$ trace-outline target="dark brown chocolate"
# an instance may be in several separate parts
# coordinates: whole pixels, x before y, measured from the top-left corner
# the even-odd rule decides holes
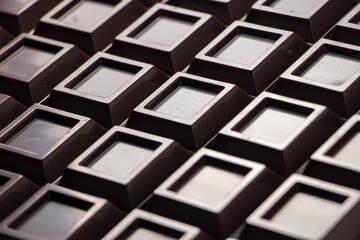
[[[0,222],[16,209],[24,202],[34,193],[37,191],[38,187],[22,176],[17,174],[0,169],[0,206],[2,206],[0,209]]]
[[[326,240],[335,239],[354,240],[360,233],[360,229],[357,224],[360,217],[360,194],[358,191],[312,178],[295,174],[289,178],[248,218],[246,227],[243,235],[243,239],[253,240],[264,239],[285,239],[289,240],[302,239],[322,239]]]
[[[199,227],[209,233],[217,239],[223,239],[229,236],[241,223],[245,221],[246,217],[271,194],[281,182],[280,178],[270,171],[263,165],[207,149],[203,149],[199,151],[154,191],[154,195],[149,206],[149,210],[155,213],[184,222]]]
[[[42,16],[62,0],[0,0],[0,25],[15,36],[23,32],[28,32],[35,27]]]
[[[0,26],[0,48],[1,48],[11,41],[12,40],[12,36],[5,30]]]
[[[162,2],[164,1],[162,0],[138,0],[138,2],[139,2],[147,7],[150,7],[157,3]]]
[[[101,136],[106,131],[89,118],[80,116],[37,104],[36,103],[0,132],[0,168],[22,174],[38,184],[42,184],[56,180],[64,171],[67,165]]]
[[[257,95],[261,92],[276,79],[310,47],[294,33],[244,22],[236,21],[224,31],[201,51],[195,58],[191,64],[188,72],[198,75],[235,84],[248,93],[252,95]]]
[[[141,15],[146,10],[134,0],[94,0],[90,1],[78,0],[66,0],[63,1],[42,18],[36,29],[35,34],[74,44],[88,54],[92,55],[98,51],[102,50],[113,41],[116,36]]]
[[[51,184],[47,184],[38,191],[0,224],[0,234],[4,235],[6,239],[21,239],[34,240],[45,239],[49,240],[68,239],[100,239],[115,225],[122,219],[124,213],[112,205],[106,200],[57,186]]]
[[[171,240],[175,239],[188,240],[211,240],[212,238],[204,233],[199,228],[166,218],[160,216],[152,213],[137,209],[134,210],[128,215],[105,236],[103,240],[164,240]]]
[[[10,95],[25,105],[30,106],[34,103],[38,102],[42,99],[61,81],[71,73],[84,62],[88,58],[72,45],[32,35],[25,34],[21,34],[5,47],[0,50],[0,92]]]
[[[360,84],[360,46],[342,43],[325,39],[321,39],[314,45],[289,68],[282,74],[272,90],[275,93],[300,99],[320,104],[325,105],[342,117],[348,118],[360,109],[360,96],[359,92]]]
[[[60,184],[67,187],[80,191],[107,199],[121,208],[126,210],[130,210],[136,207],[150,195],[157,186],[161,183],[190,157],[190,153],[172,140],[121,127],[112,127],[108,132],[68,166]]]
[[[185,73],[177,73],[138,106],[134,110],[126,124],[127,127],[173,139],[188,149],[194,151],[200,148],[205,144],[229,121],[242,109],[251,101],[251,97],[242,92],[241,89],[231,84],[208,79]]]
[[[241,18],[249,11],[251,7],[257,0],[218,0],[214,1],[204,0],[169,0],[165,2],[167,4],[190,9],[211,14],[218,19],[223,23],[227,25],[231,24],[232,22]]]
[[[360,115],[354,115],[330,138],[311,156],[311,160],[306,169],[304,174],[327,181],[337,183],[360,190],[360,149],[359,145],[360,137]]]
[[[12,121],[27,109],[27,108],[13,98],[7,95],[3,94],[0,93],[0,131]]]
[[[319,39],[339,20],[353,7],[358,3],[358,0],[309,0],[305,2],[297,0],[260,0],[254,4],[245,21],[256,23],[262,25],[293,31],[308,42],[314,43]]]
[[[241,112],[221,130],[210,147],[216,150],[259,162],[264,164],[282,176],[288,176],[299,168],[322,143],[328,139],[340,126],[343,122],[335,114],[324,106],[306,102],[265,92],[257,97]]]
[[[175,7],[170,5],[156,4],[143,15],[120,34],[116,38],[109,52],[113,54],[152,64],[156,66],[169,75],[182,70],[191,62],[192,58],[218,34],[223,30],[223,26],[208,14]]]
[[[351,44],[360,45],[360,2],[354,9],[345,16],[342,20],[338,22],[334,28],[329,34],[328,38],[334,40],[342,42],[350,43]]]
[[[97,53],[82,66],[67,78],[54,88],[47,102],[47,105],[67,111],[90,117],[106,128],[110,128],[115,125],[118,125],[125,121],[136,106],[140,103],[162,84],[168,78],[156,68],[151,65],[119,57],[104,53]]]

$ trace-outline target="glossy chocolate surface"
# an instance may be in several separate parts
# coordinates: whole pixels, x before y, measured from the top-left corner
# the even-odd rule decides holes
[[[13,98],[7,95],[3,94],[0,93],[0,131],[12,121],[27,109],[27,108],[18,102]]]
[[[0,27],[0,48],[1,48],[6,45],[6,44],[12,40],[12,36],[3,28]]]
[[[220,82],[184,73],[177,73],[138,106],[135,109],[126,124],[127,127],[174,139],[186,148],[190,150],[197,150],[213,137],[217,132],[224,125],[244,107],[251,101],[251,98],[234,85]],[[237,101],[236,105],[229,104]]]
[[[57,4],[61,2],[61,0],[2,0],[0,3],[0,18],[1,26],[15,36],[23,32],[28,32],[34,28],[37,24],[42,16]]]
[[[257,239],[265,237],[269,238],[286,239],[327,239],[336,238],[340,236],[344,239],[356,239],[360,231],[352,222],[359,216],[359,209],[360,202],[359,193],[353,189],[347,188],[342,188],[341,186],[322,181],[315,179],[295,174],[289,178],[247,219],[247,225],[243,237],[246,239]]]
[[[156,66],[169,75],[182,70],[189,64],[193,57],[223,29],[223,26],[211,17],[211,15],[179,8],[164,4],[156,4],[125,30],[117,36],[113,45],[109,52],[113,54],[152,64]]]
[[[0,163],[1,168],[16,172],[24,175],[38,184],[42,184],[46,182],[52,182],[62,174],[69,163],[103,134],[105,130],[88,118],[72,114],[55,109],[35,104],[16,119],[1,132],[0,139],[0,154],[1,158]]]
[[[179,222],[166,218],[160,216],[152,213],[141,210],[134,210],[125,218],[108,233],[103,239],[106,240],[119,240],[123,239],[132,240],[141,240],[145,239],[150,240],[172,240],[176,239],[187,240],[211,240],[212,238],[202,232],[199,228]]]
[[[38,187],[34,184],[24,177],[20,175],[0,169],[0,205],[3,206],[0,211],[0,221],[1,221],[28,199],[31,195],[37,191]]]
[[[250,9],[252,5],[257,1],[255,0],[250,0],[240,1],[234,0],[216,1],[202,0],[198,1],[184,0],[168,0],[165,4],[174,5],[180,7],[191,9],[198,11],[209,13],[215,17],[223,23],[227,25],[231,24],[233,21],[238,20],[244,16]]]
[[[116,208],[104,199],[98,198],[61,187],[50,184],[48,184],[43,187],[0,224],[0,233],[8,237],[26,239],[50,239],[54,240],[59,239],[99,239],[107,233],[124,215],[122,211]]]
[[[286,70],[296,59],[308,49],[308,45],[293,33],[286,31],[238,21],[235,21],[224,31],[201,51],[195,58],[191,64],[188,72],[198,75],[235,84],[248,93],[252,95],[257,95],[260,93]]]
[[[116,36],[136,19],[144,12],[144,8],[135,1],[131,0],[109,0],[105,1],[95,0],[67,0],[60,3],[42,18],[36,29],[35,34],[74,44],[86,53],[90,55],[102,50],[113,41]]]
[[[117,126],[112,128],[100,139],[68,166],[60,184],[67,187],[94,195],[105,198],[123,209],[131,210],[136,207],[151,194],[153,190],[190,157],[190,153],[172,140]]]
[[[230,235],[246,218],[281,182],[280,178],[271,172],[263,165],[207,149],[200,150],[192,157],[159,187],[155,190],[153,199],[151,200],[149,210],[161,215],[194,225],[203,229],[209,233],[217,239],[222,239]],[[255,188],[258,190],[258,194],[249,191]],[[242,206],[241,211],[237,206]]]
[[[360,200],[359,133],[360,100],[359,29],[360,23],[359,0],[62,0],[0,0],[0,240],[81,239],[180,240],[295,240],[299,239],[350,240],[359,239]]]
[[[165,82],[166,76],[153,66],[151,65],[119,57],[104,53],[99,53],[95,55],[77,70],[53,89],[48,100],[47,105],[67,111],[90,117],[106,128],[110,128],[114,125],[118,125],[125,121],[136,106],[140,103],[161,85]]]
[[[336,25],[330,32],[326,37],[330,39],[338,41],[357,45],[359,46],[360,44],[360,4],[358,4],[358,5],[336,24]]]
[[[0,50],[0,92],[7,94],[12,96],[25,105],[30,106],[34,103],[38,102],[42,99],[61,81],[71,73],[88,58],[72,45],[32,35],[25,34],[21,34],[5,47]]]
[[[293,31],[306,41],[309,42],[314,43],[319,39],[339,20],[353,7],[359,2],[356,0],[343,1],[333,0],[307,0],[303,1],[291,0],[260,0],[254,4],[246,19],[246,21],[277,28]],[[323,17],[325,14],[327,17]]]
[[[356,91],[360,85],[360,59],[359,57],[360,47],[354,45],[323,39],[314,45],[289,68],[281,75],[271,91],[280,94],[320,104],[326,105],[336,113],[341,116],[347,118],[351,116],[360,109],[360,98]]]
[[[216,150],[252,160],[265,164],[280,175],[287,176],[297,170],[324,141],[340,127],[342,120],[328,109],[323,106],[300,101],[274,94],[264,92],[256,98],[242,111],[220,131],[218,135],[209,147]]]
[[[331,137],[311,156],[311,160],[306,169],[305,174],[311,176],[357,189],[360,189],[359,179],[360,181],[360,166],[359,155],[360,157],[359,146],[360,137],[359,128],[359,122],[360,120],[359,115],[355,115],[347,120],[343,126]]]

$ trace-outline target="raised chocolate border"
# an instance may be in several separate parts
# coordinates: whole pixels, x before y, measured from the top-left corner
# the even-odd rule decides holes
[[[275,93],[291,97],[298,98],[305,101],[309,101],[327,106],[340,116],[345,117],[349,117],[360,109],[360,96],[357,91],[360,87],[360,69],[351,76],[350,78],[340,85],[333,85],[310,80],[304,78],[298,75],[309,67],[329,48],[333,52],[339,52],[343,55],[349,56],[360,59],[360,46],[357,46],[326,39],[321,39],[315,44],[294,63],[283,73],[274,85],[274,87],[271,91]]]
[[[265,164],[279,174],[284,176],[288,176],[298,168],[334,131],[343,123],[336,115],[331,112],[324,106],[294,99],[266,92],[263,92],[246,107],[223,128],[220,131],[218,136],[210,146],[212,149],[250,159]],[[276,143],[248,136],[238,131],[249,122],[263,109],[268,105],[273,105],[275,104],[286,109],[308,115],[304,122],[282,142]],[[314,132],[318,132],[317,137],[314,137]],[[321,127],[321,132],[318,128]]]
[[[230,235],[263,200],[281,183],[281,179],[267,169],[265,165],[211,150],[203,148],[197,152],[184,164],[154,191],[154,196],[150,204],[149,210],[153,212],[191,224],[201,228],[217,238],[223,238]],[[218,165],[224,164],[226,168],[237,167],[236,171],[245,174],[242,182],[224,199],[216,205],[209,204],[179,195],[170,189],[179,184],[205,163],[203,162],[217,162]],[[257,188],[262,194],[258,194],[251,189]],[[235,211],[239,205],[243,207],[241,211]],[[179,211],[183,214],[175,213]]]
[[[152,65],[104,53],[99,52],[91,58],[68,77],[54,88],[51,93],[47,103],[50,106],[90,117],[106,128],[110,128],[114,125],[118,125],[128,118],[133,109],[161,85],[168,78]],[[135,73],[132,78],[109,97],[101,97],[77,91],[73,88],[79,82],[91,74],[98,65],[102,66],[102,62],[110,63],[116,65],[114,68],[128,71]]]
[[[180,222],[170,219],[148,212],[138,209],[136,209],[131,212],[117,225],[102,239],[105,240],[110,240],[115,239],[127,233],[137,221],[142,221],[146,222],[169,229],[180,232],[185,233],[178,240],[210,240],[210,237],[204,236],[199,228]]]
[[[271,4],[275,0],[260,0],[254,4],[245,21],[247,21],[269,26],[286,29],[295,32],[307,42],[315,43],[319,39],[345,14],[356,4],[356,0],[346,1],[348,2],[333,0],[321,0],[309,13],[298,13],[274,8],[265,4]],[[330,17],[328,11],[331,11],[332,15]],[[322,16],[328,16],[326,19]]]
[[[190,63],[192,58],[224,28],[220,23],[213,19],[211,15],[207,14],[164,4],[157,3],[127,28],[116,37],[112,47],[109,50],[110,53],[121,56],[131,58],[136,60],[153,64],[158,67],[167,74],[173,74],[177,71],[181,71]],[[147,27],[151,22],[159,16],[164,13],[171,16],[175,16],[179,18],[189,19],[194,22],[193,26],[170,46],[164,46],[145,42],[132,37]],[[190,51],[186,49],[188,47],[192,49]],[[193,42],[197,40],[197,45]],[[154,53],[158,57],[154,58]]]
[[[46,184],[28,200],[3,221],[0,225],[0,233],[17,238],[29,239],[34,240],[39,239],[39,237],[34,235],[16,230],[9,226],[22,219],[20,218],[33,209],[37,207],[38,204],[46,199],[48,194],[52,193],[65,196],[64,201],[69,198],[89,204],[89,208],[86,213],[82,218],[68,233],[64,238],[72,238],[76,239],[89,238],[100,238],[120,220],[123,216],[123,212],[120,210],[115,208],[111,205],[106,200],[71,190],[58,186],[50,184]],[[102,216],[98,218],[96,215]]]
[[[118,126],[111,129],[68,166],[66,171],[59,185],[61,185],[108,199],[123,209],[132,209],[136,207],[162,182],[192,155],[171,139],[165,138]],[[121,141],[121,138],[128,138],[133,141],[137,141],[144,145],[158,145],[152,154],[143,162],[128,176],[122,179],[87,167],[90,162],[105,150],[112,144],[117,136]],[[82,185],[92,183],[90,187],[83,187]],[[101,191],[106,187],[110,191]],[[165,171],[162,167],[166,167]]]
[[[355,190],[319,180],[297,174],[293,174],[247,219],[247,224],[255,228],[251,229],[249,239],[256,239],[265,237],[268,238],[278,238],[301,239],[306,238],[300,233],[298,233],[277,225],[266,219],[264,217],[284,199],[288,193],[295,188],[297,184],[308,186],[318,189],[322,191],[346,197],[348,198],[342,204],[342,211],[336,219],[327,219],[327,221],[331,221],[333,227],[337,224],[336,229],[334,228],[329,228],[320,235],[317,239],[324,239],[338,236],[340,230],[343,234],[348,232],[348,230],[354,230],[355,225],[351,224],[359,215],[360,209],[360,205],[359,201],[360,197],[359,193]],[[352,239],[348,234],[347,238]],[[353,235],[357,233],[354,232]],[[355,235],[354,238],[358,236]]]
[[[126,125],[128,127],[174,139],[185,147],[190,150],[194,150],[198,149],[213,137],[217,132],[224,125],[244,107],[251,101],[251,98],[243,92],[237,87],[231,84],[213,80],[185,73],[179,72],[174,75],[140,104],[135,108]],[[215,97],[190,119],[181,118],[158,112],[151,110],[164,99],[181,84],[181,81],[200,89],[205,89],[218,94]],[[237,100],[236,109],[233,109],[234,105],[225,107],[223,102],[234,101]],[[202,126],[205,122],[212,125],[211,128]],[[180,129],[184,132],[180,135],[173,131]],[[164,124],[168,126],[164,129]],[[212,113],[217,116],[211,116]],[[217,113],[219,110],[221,114]]]
[[[33,73],[29,76],[25,77],[14,75],[10,73],[0,72],[0,92],[11,95],[26,106],[30,106],[44,98],[56,85],[76,69],[80,65],[87,60],[87,57],[78,50],[73,45],[33,35],[25,34],[21,34],[3,48],[0,51],[0,64],[10,56],[17,50],[26,44],[35,45],[39,48],[50,49],[50,52],[54,52],[54,56],[45,63]]]
[[[311,160],[309,164],[306,169],[304,174],[307,175],[335,183],[340,184],[360,190],[360,166],[359,166],[336,159],[335,157],[331,156],[331,152],[339,150],[349,139],[354,132],[358,132],[357,130],[360,124],[360,115],[354,115],[349,119],[311,156]]]
[[[220,75],[219,80],[229,82],[237,85],[249,94],[256,95],[260,93],[278,77],[285,71],[287,67],[299,57],[308,49],[308,45],[299,38],[292,32],[240,21],[235,21],[230,25],[208,45],[196,55],[187,72],[215,79]],[[228,44],[238,33],[242,33],[274,40],[273,45],[250,65],[233,62],[220,59],[212,56]],[[280,48],[289,44],[291,49],[287,52]],[[292,59],[289,61],[289,56]],[[224,72],[221,74],[221,69]],[[204,68],[207,70],[200,70]],[[214,70],[218,68],[220,70]]]
[[[327,36],[327,38],[338,41],[350,43],[351,44],[360,45],[360,24],[355,21],[360,22],[360,4],[358,4],[355,8],[347,14],[344,18],[339,21],[333,29]]]
[[[24,175],[37,183],[51,182],[60,176],[75,155],[76,157],[106,131],[90,119],[82,116],[73,114],[38,104],[35,104],[31,107],[0,132],[0,161],[0,166],[5,169],[10,171],[14,171]],[[68,125],[72,125],[71,129],[55,143],[47,151],[40,154],[31,152],[18,148],[7,145],[5,142],[35,118],[40,111],[49,118],[61,117],[55,122],[64,122]],[[76,146],[71,146],[73,141],[77,141]]]
[[[112,11],[102,18],[94,25],[90,27],[83,27],[61,21],[57,19],[59,17],[72,7],[81,1],[79,0],[63,0],[54,8],[43,17],[36,28],[35,34],[74,44],[88,54],[93,54],[103,49],[114,40],[115,37],[145,11],[143,7],[133,0],[108,0],[104,1],[113,5]],[[116,24],[116,27],[112,26]]]

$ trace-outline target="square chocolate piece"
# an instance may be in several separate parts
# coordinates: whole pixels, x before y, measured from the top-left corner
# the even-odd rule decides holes
[[[330,239],[356,239],[360,232],[357,222],[360,217],[360,193],[355,190],[315,179],[296,174],[294,174],[283,183],[246,221],[247,225],[243,234],[244,239]]]
[[[162,4],[157,4],[151,8],[142,16],[116,37],[112,47],[109,51],[113,54],[152,64],[156,66],[169,75],[182,70],[191,62],[192,58],[222,30],[223,26],[208,14],[193,11]]]
[[[188,72],[198,75],[235,84],[248,93],[252,95],[256,95],[260,93],[278,77],[309,48],[307,44],[294,33],[239,21],[235,21],[215,39],[196,55],[194,60],[191,64]]]
[[[57,179],[64,171],[67,165],[101,136],[106,131],[89,118],[84,117],[37,104],[35,104],[26,111],[0,132],[0,168],[22,174],[38,184],[42,184],[45,182],[51,182]]]
[[[190,9],[211,14],[218,19],[223,23],[227,25],[231,24],[232,22],[241,18],[249,11],[251,7],[257,0],[244,0],[240,1],[236,0],[196,0],[198,1],[190,0],[169,0],[165,2],[167,4]]]
[[[34,184],[21,175],[20,175],[0,169],[0,206],[4,206],[0,208],[0,222],[30,197],[33,193],[37,191],[38,187]]]
[[[151,65],[119,57],[104,53],[97,53],[82,66],[52,90],[50,97],[48,100],[47,105],[60,109],[71,112],[90,117],[106,128],[110,128],[114,125],[118,125],[125,121],[136,106],[140,103],[162,84],[168,78],[156,68]]]
[[[216,150],[252,160],[265,164],[280,175],[287,176],[297,170],[324,141],[339,128],[342,122],[333,112],[323,106],[265,92],[256,98],[241,112],[221,130],[210,147]]]
[[[174,139],[186,148],[193,151],[199,149],[213,137],[224,125],[251,101],[251,98],[234,85],[204,78],[189,74],[183,73],[177,73],[138,106],[134,110],[126,124],[127,127]]]
[[[276,83],[272,91],[279,94],[296,98],[320,104],[325,105],[342,117],[348,118],[360,109],[360,96],[357,91],[360,87],[360,46],[351,45],[330,40],[322,39],[314,45],[289,68],[282,74]]]
[[[128,210],[135,208],[150,195],[157,186],[161,183],[190,157],[190,153],[182,147],[172,140],[133,130],[117,126],[112,128],[102,137],[68,166],[62,179],[60,185],[107,199],[121,208]]]
[[[145,11],[143,7],[133,0],[64,0],[42,18],[36,29],[35,34],[65,42],[72,43],[90,55],[102,50],[113,41],[116,36],[141,15]]]
[[[196,153],[182,166],[162,184],[154,191],[154,195],[150,203],[149,210],[155,213],[183,222],[199,227],[209,233],[217,239],[223,239],[230,235],[262,201],[266,199],[280,183],[281,179],[263,165],[228,155],[204,148]]]
[[[122,211],[116,208],[107,201],[103,199],[88,195],[51,184],[47,184],[38,191],[0,224],[0,233],[9,238],[34,240],[43,239],[53,240],[64,239],[99,239],[105,235],[124,215]]]
[[[342,42],[350,43],[351,44],[360,45],[360,2],[357,6],[342,19],[338,22],[334,28],[329,34],[328,38],[334,40]]]
[[[30,106],[44,98],[56,85],[71,73],[88,58],[72,45],[32,35],[25,34],[21,34],[5,47],[0,50],[0,92],[10,95],[18,100],[26,106]]]
[[[354,115],[330,138],[311,156],[311,160],[304,174],[324,180],[340,184],[360,190],[360,135],[360,115]]]
[[[145,240],[173,240],[177,239],[182,240],[211,240],[212,238],[204,233],[199,228],[170,219],[162,217],[158,215],[152,213],[137,209],[135,209],[128,215],[105,236],[102,240]]]
[[[358,0],[348,0],[344,1],[340,0],[278,0],[260,0],[254,4],[246,19],[246,21],[262,25],[293,31],[308,42],[314,43],[319,39],[338,21],[353,7],[358,3]]]
[[[28,32],[35,27],[42,16],[62,0],[0,0],[0,18],[1,26],[3,27],[13,35],[17,35],[23,32]]]
[[[3,94],[0,93],[0,131],[12,121],[27,109],[27,108],[20,103],[10,96]]]

